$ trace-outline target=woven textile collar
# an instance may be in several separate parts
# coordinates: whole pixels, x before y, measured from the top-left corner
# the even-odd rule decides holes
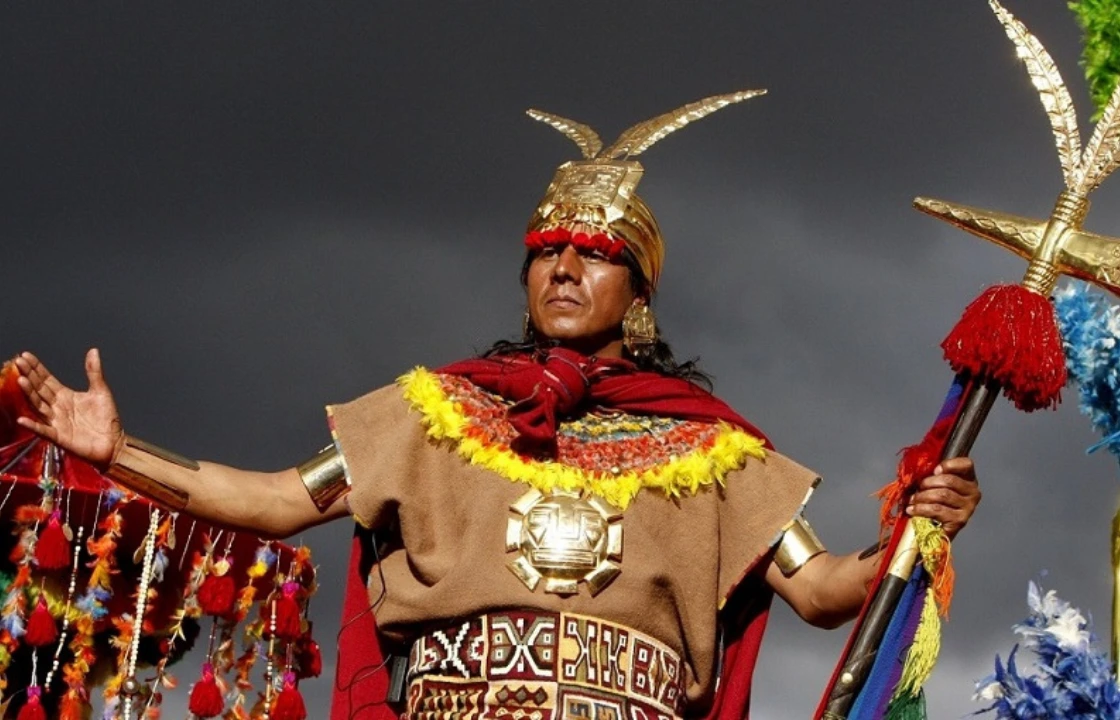
[[[541,491],[561,490],[590,492],[624,510],[643,487],[658,490],[673,498],[715,483],[722,484],[728,473],[742,467],[748,457],[765,458],[764,441],[726,423],[708,423],[668,418],[622,414],[586,414],[577,419],[559,423],[556,460],[535,460],[518,454],[509,448],[517,433],[506,418],[507,402],[458,376],[439,374],[418,367],[397,380],[407,401],[419,414],[430,438],[451,443],[463,459],[492,471],[511,481],[527,484]]]

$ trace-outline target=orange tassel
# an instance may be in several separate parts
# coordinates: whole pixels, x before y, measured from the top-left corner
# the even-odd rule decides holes
[[[24,641],[29,645],[36,648],[52,644],[57,640],[59,635],[57,626],[53,617],[50,613],[43,596],[40,595],[38,602],[28,621]]]
[[[80,697],[73,691],[69,691],[63,697],[60,703],[59,712],[59,720],[85,720],[86,705]]]

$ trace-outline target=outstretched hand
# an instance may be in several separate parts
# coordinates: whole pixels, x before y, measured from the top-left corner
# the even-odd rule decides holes
[[[39,417],[35,418],[21,417],[16,420],[19,424],[61,447],[65,451],[81,457],[100,469],[108,467],[124,435],[112,394],[104,379],[98,350],[92,349],[86,354],[85,368],[90,387],[83,393],[65,386],[56,379],[35,355],[26,351],[15,358],[14,363],[19,373],[18,384]]]
[[[932,475],[921,482],[916,493],[912,496],[906,510],[910,516],[925,517],[940,522],[947,536],[951,539],[968,523],[981,499],[973,463],[969,458],[961,457],[943,461]]]

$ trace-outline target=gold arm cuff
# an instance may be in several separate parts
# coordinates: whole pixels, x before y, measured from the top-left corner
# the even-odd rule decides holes
[[[343,456],[333,444],[319,452],[316,456],[301,464],[296,468],[315,505],[320,512],[325,511],[336,500],[350,491],[350,482],[346,472]]]
[[[825,551],[825,548],[807,521],[802,514],[798,515],[784,531],[774,558],[775,563],[783,574],[788,577],[794,573],[813,557]]]
[[[153,457],[193,471],[199,470],[200,466],[197,462],[132,437],[125,434],[125,443],[106,472],[106,476],[123,486],[144,496],[174,511],[186,509],[190,497],[189,493],[152,477],[149,473]]]

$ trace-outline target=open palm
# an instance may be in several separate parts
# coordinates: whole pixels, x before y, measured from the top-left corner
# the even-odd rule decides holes
[[[118,413],[112,394],[103,377],[99,352],[92,348],[85,358],[85,368],[90,388],[84,392],[79,392],[65,386],[52,375],[37,357],[28,352],[22,353],[14,361],[19,373],[18,384],[40,417],[36,418],[22,417],[18,419],[20,425],[29,429],[56,444],[64,450],[78,456],[103,469],[110,464],[117,446],[123,436]]]

